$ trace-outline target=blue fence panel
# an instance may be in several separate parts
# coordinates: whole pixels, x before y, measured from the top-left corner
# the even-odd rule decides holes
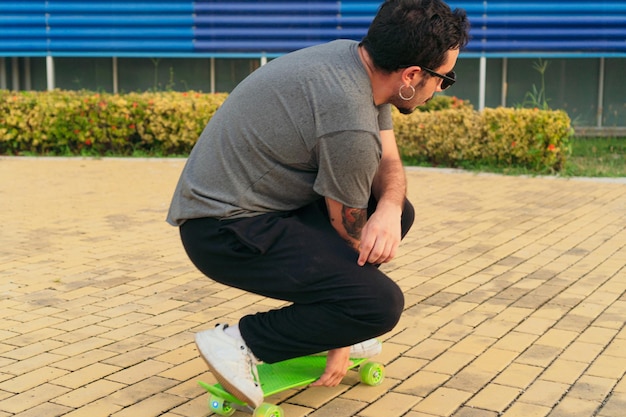
[[[37,1],[27,0],[20,2],[0,1],[0,55],[8,56],[25,55],[53,55],[78,56],[89,55],[112,56],[152,53],[156,55],[175,53],[193,53],[193,6],[191,0],[115,1],[103,1],[59,0]]]
[[[620,0],[588,1],[517,1],[492,0],[485,2],[485,8],[483,16],[473,16],[471,20],[473,39],[467,49],[478,53],[543,53],[562,52],[585,53],[626,53],[626,3]]]
[[[24,0],[20,1],[0,0],[0,56],[72,55],[127,56],[146,54],[153,56],[207,56],[225,54],[278,55],[307,46],[342,38],[358,40],[363,37],[382,0],[198,0],[146,0],[134,1],[108,0]],[[466,9],[472,25],[471,40],[465,52],[504,56],[511,55],[557,53],[594,53],[599,56],[614,54],[626,55],[626,2],[619,0],[588,1],[540,0],[460,0],[450,2],[450,6]]]
[[[451,8],[462,8],[466,10],[472,26],[471,32],[472,38],[466,49],[468,52],[498,54],[569,52],[626,53],[626,3],[621,0],[589,1],[523,1],[490,0],[486,1],[449,1]],[[369,21],[374,16],[380,2],[375,1],[343,0],[341,12],[342,22],[348,22],[362,17]],[[365,23],[354,38],[359,40],[366,32],[367,28]]]
[[[84,52],[114,55],[133,53],[159,53],[193,52],[192,7],[191,1],[98,1],[88,2],[73,0],[48,0],[47,5],[49,38],[49,50],[52,54],[59,53],[67,54]]]
[[[195,50],[202,53],[219,52],[248,52],[283,53],[332,40],[342,36],[338,26],[339,2],[331,0],[305,1],[276,1],[240,0],[227,2],[206,0],[195,2]]]
[[[45,9],[45,0],[25,0],[21,2],[0,1],[0,56],[13,56],[20,55],[25,52],[32,55],[42,54],[46,52],[47,48],[47,39]]]

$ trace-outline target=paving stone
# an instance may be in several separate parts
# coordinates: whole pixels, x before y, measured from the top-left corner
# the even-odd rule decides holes
[[[493,383],[486,386],[476,395],[467,402],[467,406],[493,411],[500,413],[506,409],[519,395],[521,391],[520,389]]]

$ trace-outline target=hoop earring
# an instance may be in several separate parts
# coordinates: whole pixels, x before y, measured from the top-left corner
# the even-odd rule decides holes
[[[415,88],[411,85],[409,83],[408,88],[409,86],[412,91],[412,93],[410,97],[405,97],[402,92],[402,89],[407,86],[404,85],[401,85],[398,93],[400,98],[405,101],[408,101],[414,98],[416,92]]]

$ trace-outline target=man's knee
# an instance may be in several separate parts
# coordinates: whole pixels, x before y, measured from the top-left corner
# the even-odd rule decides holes
[[[375,300],[373,309],[376,313],[376,317],[375,321],[380,335],[393,329],[397,324],[404,309],[404,296],[401,290],[395,282],[389,280],[385,286],[377,290],[375,294]]]
[[[408,199],[405,199],[403,209],[401,220],[401,235],[403,239],[409,231],[414,221],[415,215],[415,211],[413,206]]]

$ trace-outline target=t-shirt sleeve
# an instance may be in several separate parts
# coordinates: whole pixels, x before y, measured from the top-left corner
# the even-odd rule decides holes
[[[360,131],[348,131],[327,135],[320,138],[315,149],[318,167],[318,173],[314,185],[315,192],[325,197],[329,197],[349,207],[358,208],[366,208],[370,195],[372,183],[379,164],[382,152],[380,138],[368,132]]]
[[[384,130],[392,130],[393,126],[391,110],[391,104],[384,104],[379,107],[378,123],[381,131]]]

